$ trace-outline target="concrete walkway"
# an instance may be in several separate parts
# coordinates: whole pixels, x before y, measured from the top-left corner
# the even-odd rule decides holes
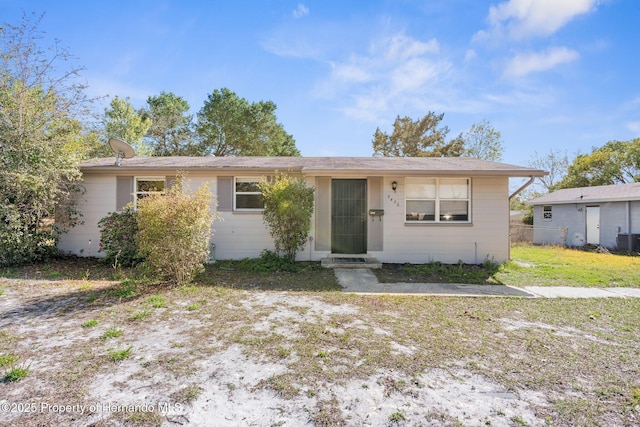
[[[528,286],[522,288],[505,285],[487,285],[436,283],[380,283],[371,269],[345,269],[337,268],[333,270],[339,283],[343,288],[343,292],[350,293],[375,294],[409,294],[453,296],[510,296],[556,298],[560,297],[571,298],[640,297],[640,288],[592,288]]]

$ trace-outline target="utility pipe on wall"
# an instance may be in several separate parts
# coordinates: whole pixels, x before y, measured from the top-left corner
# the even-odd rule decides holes
[[[509,196],[509,201],[511,201],[513,197],[514,197],[520,193],[524,190],[534,182],[536,177],[535,176],[531,176],[529,180],[523,185],[519,188],[513,193]]]
[[[534,182],[536,177],[532,175],[530,177],[528,181],[515,191],[509,196],[509,203],[516,196],[528,187]],[[509,243],[508,256],[508,260],[512,259],[511,258],[511,250],[510,231],[509,233]],[[509,226],[510,228],[510,224],[509,222]],[[509,208],[510,210],[510,205]]]

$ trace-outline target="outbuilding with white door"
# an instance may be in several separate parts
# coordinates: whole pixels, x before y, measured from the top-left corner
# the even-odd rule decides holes
[[[571,246],[595,245],[613,249],[640,252],[640,183],[623,184],[577,188],[559,190],[527,202],[534,206],[534,244],[555,244]],[[565,228],[567,233],[563,242],[560,237],[560,233],[551,233],[547,230]]]

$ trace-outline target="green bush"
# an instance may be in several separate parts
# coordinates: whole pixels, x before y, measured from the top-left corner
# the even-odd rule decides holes
[[[248,270],[256,272],[272,272],[281,271],[296,272],[296,264],[287,258],[283,257],[272,251],[268,250],[263,250],[258,259],[247,260],[247,264],[249,265]]]
[[[98,223],[101,233],[101,240],[99,246],[99,252],[105,252],[105,261],[114,264],[126,267],[134,266],[141,261],[136,240],[138,231],[138,227],[136,217],[136,213],[130,205],[121,212],[114,212],[101,219]]]
[[[285,174],[279,174],[269,181],[262,181],[259,186],[262,193],[265,206],[263,214],[264,221],[267,225],[274,240],[275,249],[278,254],[283,256],[290,262],[294,262],[297,252],[302,249],[306,243],[310,230],[314,199],[314,188],[307,186],[304,178],[295,178]]]
[[[212,234],[212,223],[217,217],[217,213],[211,211],[212,195],[208,188],[208,183],[203,184],[194,194],[187,194],[183,192],[184,177],[179,175],[174,186],[164,195],[151,195],[138,201],[137,221],[138,227],[138,246],[139,254],[144,257],[148,270],[155,278],[181,284],[190,282],[196,274],[202,270],[209,254],[209,244]]]

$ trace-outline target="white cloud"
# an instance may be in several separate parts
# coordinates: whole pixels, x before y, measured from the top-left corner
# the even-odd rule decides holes
[[[332,78],[342,81],[347,82],[365,82],[369,81],[373,78],[368,71],[363,67],[355,63],[343,64],[336,64],[332,63]]]
[[[504,76],[517,77],[526,75],[533,72],[545,71],[553,68],[561,64],[571,62],[579,58],[578,52],[564,47],[550,48],[543,52],[535,52],[531,53],[517,54],[510,60],[505,69]]]
[[[423,55],[427,53],[439,53],[439,44],[435,38],[424,42],[410,38],[403,34],[397,34],[393,36],[382,40],[381,46],[379,47],[384,53],[385,57],[389,60],[401,60]]]
[[[475,41],[493,38],[501,38],[506,35],[511,39],[521,39],[533,37],[545,37],[553,34],[577,16],[594,11],[600,0],[509,0],[494,6],[490,6],[488,20],[491,28],[487,31],[479,31],[474,37]]]
[[[418,90],[430,82],[436,80],[439,76],[443,74],[451,67],[447,62],[436,62],[415,58],[401,64],[390,72],[390,87],[394,93],[404,93]]]
[[[336,99],[341,105],[338,109],[350,117],[367,121],[378,122],[393,109],[395,115],[410,105],[414,105],[449,72],[453,65],[447,60],[439,57],[439,42],[434,39],[423,41],[412,38],[402,33],[380,38],[371,43],[366,53],[331,62],[332,72],[317,87],[316,95],[329,99]]]
[[[299,19],[309,14],[309,8],[305,5],[301,3],[299,3],[296,8],[293,12],[292,14],[295,19]]]

